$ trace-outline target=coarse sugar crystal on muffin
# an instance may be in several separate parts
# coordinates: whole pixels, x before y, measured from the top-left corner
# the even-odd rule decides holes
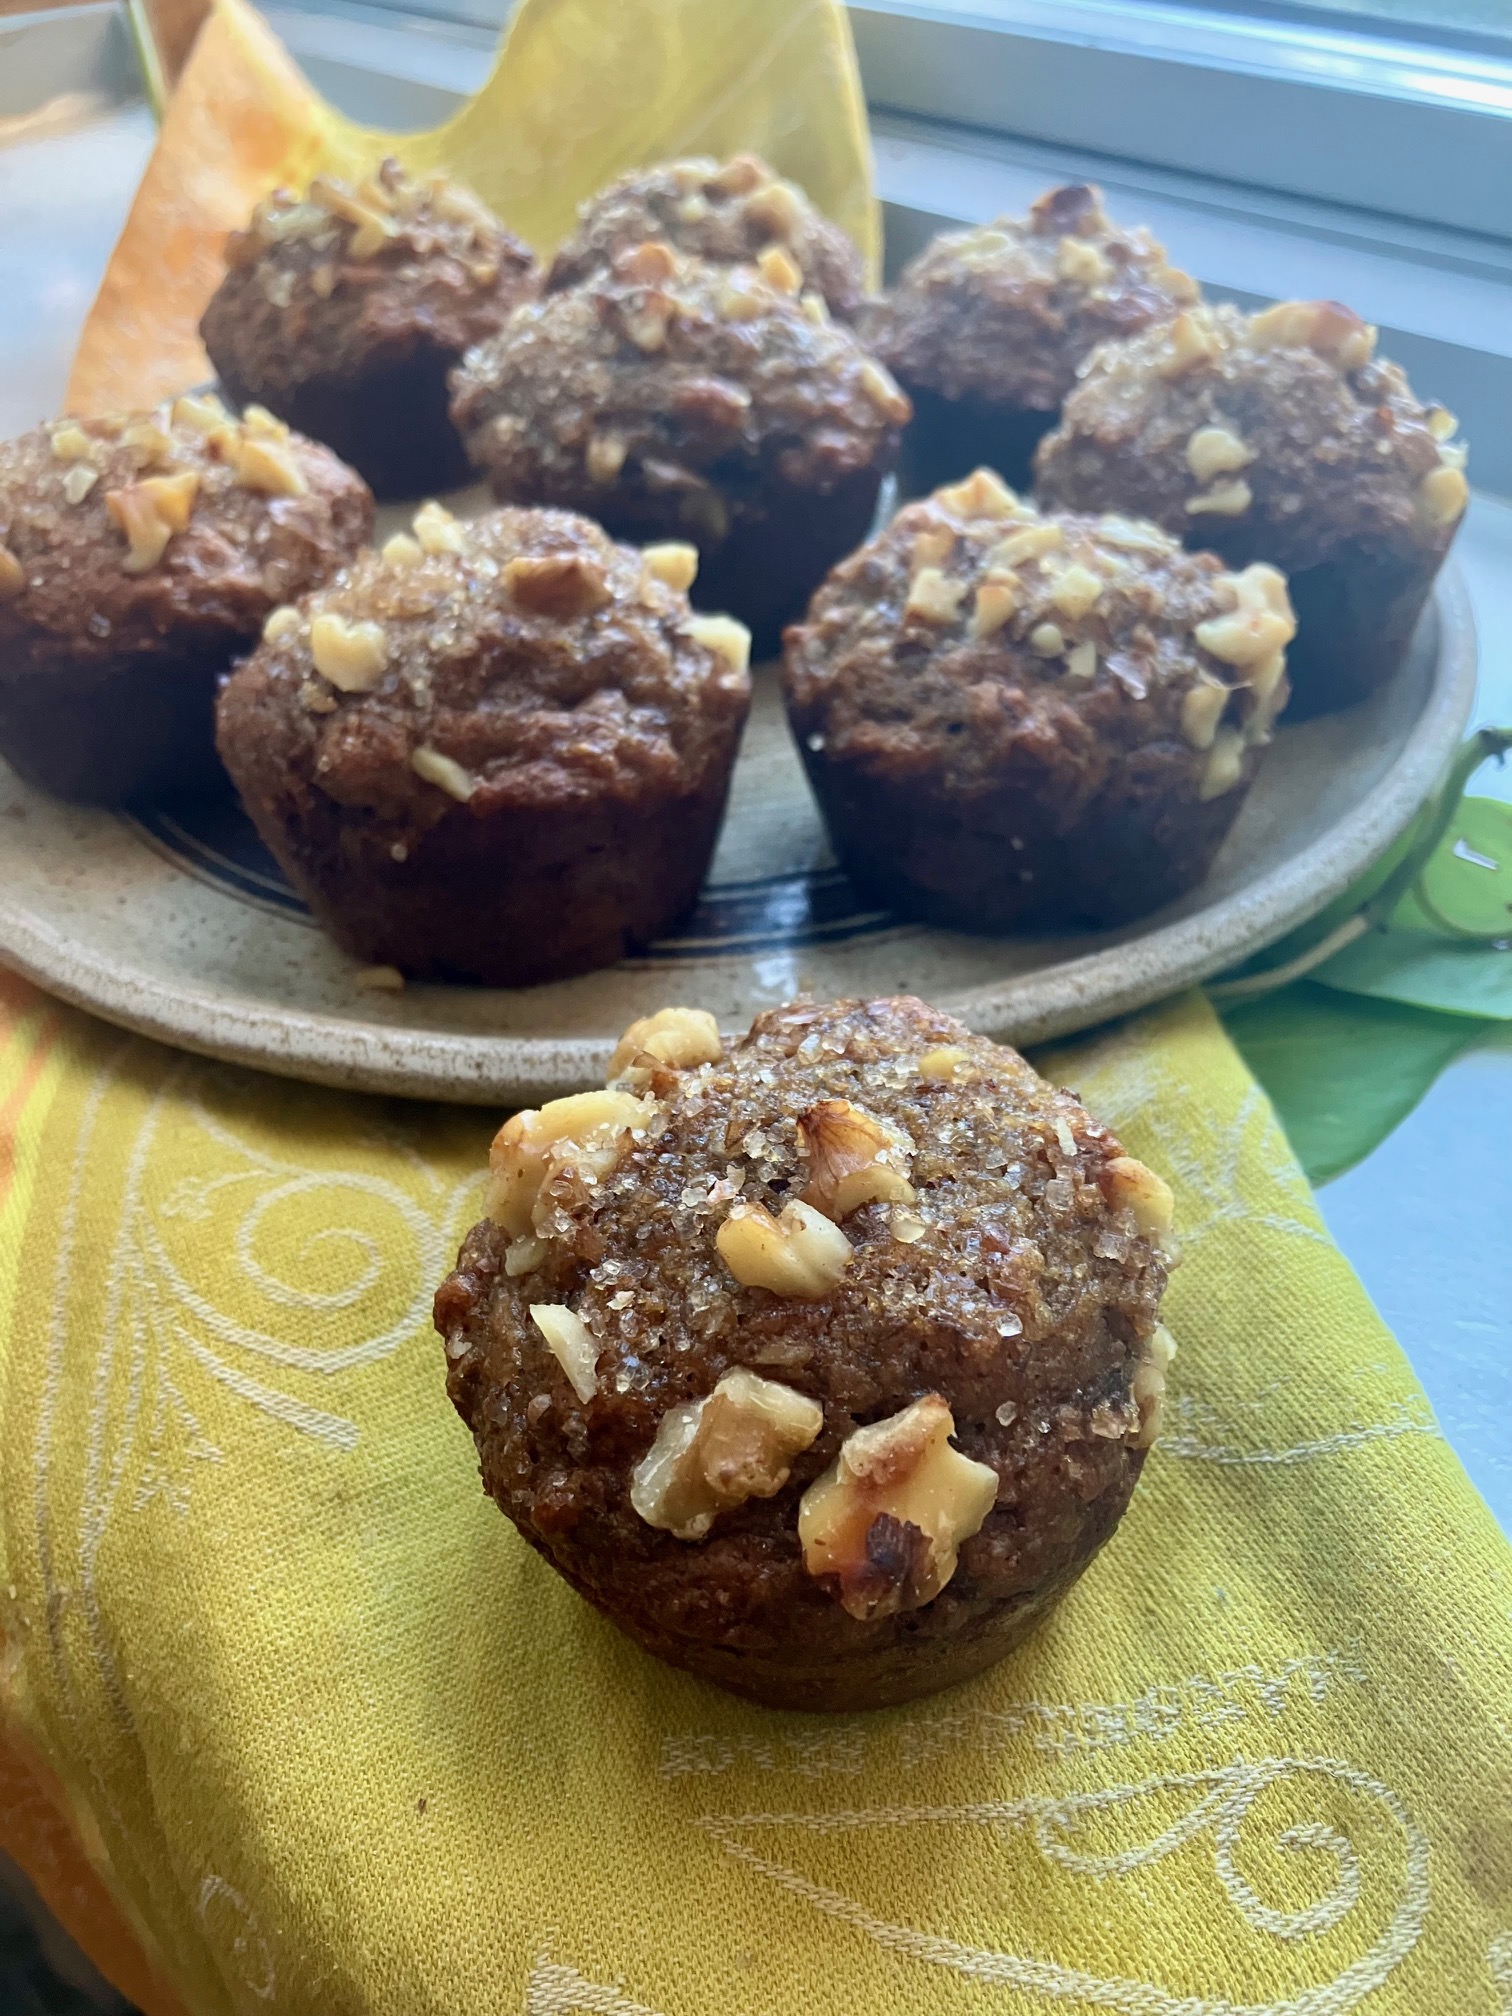
[[[64,417],[0,446],[0,752],[25,779],[69,800],[108,803],[225,788],[212,734],[215,687],[237,656],[254,642],[269,611],[323,581],[358,550],[373,528],[373,501],[365,484],[326,449],[299,436],[255,406],[238,422],[212,396],[188,395],[157,409],[100,418]]]
[[[617,257],[611,270],[518,309],[502,334],[470,354],[454,379],[453,414],[471,455],[501,498],[581,509],[621,538],[691,540],[701,555],[695,596],[702,606],[727,609],[753,629],[758,651],[775,649],[783,622],[796,613],[829,564],[863,537],[874,515],[882,479],[892,466],[909,402],[849,330],[828,320],[789,252],[770,246],[755,266],[710,266],[653,239]]]
[[[1338,303],[1290,301],[1249,316],[1227,305],[1186,312],[1169,326],[1096,351],[1037,457],[1037,493],[1051,506],[1121,511],[1155,520],[1191,546],[1213,549],[1234,567],[1265,560],[1286,571],[1299,626],[1290,661],[1297,719],[1348,705],[1379,689],[1396,672],[1468,501],[1464,447],[1445,408],[1420,404],[1399,367],[1374,355],[1376,331]]]
[[[540,284],[532,254],[469,189],[439,174],[413,178],[391,159],[359,186],[331,176],[316,177],[302,196],[280,188],[259,204],[246,229],[230,234],[226,248],[227,271],[201,322],[201,335],[227,394],[239,403],[255,400],[330,446],[358,469],[382,498],[411,498],[456,486],[467,479],[467,461],[447,415],[447,374],[468,348],[499,328],[513,307]]]
[[[638,550],[613,543],[589,520],[553,510],[500,509],[467,524],[432,502],[378,551],[365,553],[322,592],[270,616],[260,646],[226,685],[217,711],[220,752],[262,837],[328,932],[362,962],[412,975],[517,987],[607,965],[668,929],[693,901],[714,846],[749,697],[748,634],[728,617],[692,615],[684,592],[697,558],[687,545]]]
[[[564,1579],[654,1654],[773,1706],[843,1711],[921,1696],[981,1670],[1025,1636],[1072,1583],[1119,1521],[1157,1431],[1172,1343],[1157,1315],[1171,1257],[1172,1193],[1069,1093],[1051,1088],[1020,1058],[914,998],[795,1003],[764,1012],[729,1049],[706,1012],[670,1008],[631,1027],[612,1060],[610,1088],[563,1098],[508,1120],[493,1143],[488,1209],[435,1300],[451,1398],[475,1437],[485,1490]]]
[[[1099,190],[1088,184],[1047,190],[1022,218],[1002,217],[987,225],[939,235],[903,270],[892,292],[863,318],[863,336],[908,393],[916,412],[904,439],[902,481],[907,492],[927,491],[986,462],[1016,485],[1027,486],[1033,446],[1054,421],[1085,357],[1098,344],[1168,320],[1200,297],[1195,281],[1170,265],[1160,244],[1145,227],[1124,228],[1107,218]]]
[[[838,857],[855,883],[901,912],[971,932],[1118,925],[1170,901],[1201,882],[1242,804],[1287,693],[1286,649],[1295,629],[1282,574],[1260,563],[1233,575],[1213,555],[1190,553],[1154,525],[1108,515],[1042,515],[987,470],[905,507],[879,535],[833,570],[787,638],[783,684],[790,722]]]
[[[820,216],[802,189],[753,154],[740,154],[722,163],[702,157],[663,163],[617,179],[579,208],[577,227],[559,249],[549,271],[548,292],[577,285],[647,240],[659,238],[679,250],[718,264],[751,263],[769,248],[780,248],[796,262],[806,285],[839,319],[852,321],[865,298],[861,255],[844,230]]]

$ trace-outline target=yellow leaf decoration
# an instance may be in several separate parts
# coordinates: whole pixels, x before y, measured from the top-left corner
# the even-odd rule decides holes
[[[223,240],[276,185],[302,187],[314,173],[361,174],[392,153],[414,171],[442,169],[468,183],[539,253],[549,253],[571,227],[576,206],[618,173],[679,155],[758,151],[855,237],[875,278],[880,242],[863,102],[844,8],[832,0],[522,0],[488,82],[451,119],[430,132],[395,135],[356,125],[327,106],[247,0],[217,0],[167,111],[162,131],[83,332],[68,386],[68,409],[86,414],[151,404],[211,375],[197,336],[198,318],[220,279]]]

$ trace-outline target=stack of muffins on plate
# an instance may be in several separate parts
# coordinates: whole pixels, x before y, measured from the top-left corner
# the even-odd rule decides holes
[[[1419,401],[1358,316],[1333,302],[1284,302],[1253,316],[1208,302],[1147,230],[1113,221],[1091,186],[1053,188],[1018,217],[936,238],[881,299],[867,299],[859,254],[796,186],[751,155],[670,162],[620,179],[590,202],[546,269],[468,189],[386,163],[360,186],[325,177],[268,196],[226,246],[227,272],[201,327],[231,409],[194,391],[157,413],[57,422],[0,449],[0,749],[31,782],[105,804],[233,783],[289,879],[354,957],[417,977],[524,986],[613,961],[668,929],[693,901],[713,851],[749,697],[748,656],[784,651],[783,690],[796,742],[842,866],[875,901],[942,926],[990,933],[1121,927],[1197,887],[1237,818],[1277,724],[1365,700],[1394,678],[1468,500],[1453,416]],[[371,496],[417,498],[484,476],[498,507],[466,524],[433,501],[375,552]],[[878,525],[885,484],[901,456],[905,492],[930,492]]]

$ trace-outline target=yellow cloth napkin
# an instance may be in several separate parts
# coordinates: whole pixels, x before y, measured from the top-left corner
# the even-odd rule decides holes
[[[1145,2016],[1494,2015],[1512,2004],[1512,1557],[1439,1434],[1407,1366],[1327,1236],[1268,1107],[1199,997],[1049,1060],[1175,1187],[1185,1253],[1166,1306],[1178,1343],[1170,1421],[1119,1533],[1038,1638],[985,1677],[918,1706],[839,1721],[758,1711],[649,1661],[563,1586],[480,1493],[471,1443],[447,1404],[429,1297],[476,1209],[491,1114],[340,1096],[193,1060],[109,1030],[9,982],[0,1060],[0,1827],[77,1937],[150,2012],[430,2016],[837,2016],[1097,2008]]]
[[[359,176],[393,153],[417,173],[440,169],[466,180],[539,254],[548,255],[571,228],[576,205],[623,171],[679,156],[755,151],[804,187],[820,209],[850,231],[877,280],[881,243],[864,108],[847,18],[840,0],[519,0],[490,79],[449,121],[428,132],[396,134],[361,127],[337,114],[315,93],[248,0],[215,0],[180,83],[82,335],[68,385],[67,409],[88,414],[149,405],[210,377],[197,323],[221,276],[224,238],[279,183],[302,188],[316,171]]]

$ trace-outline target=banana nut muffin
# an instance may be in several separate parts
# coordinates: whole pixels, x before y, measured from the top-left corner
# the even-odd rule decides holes
[[[618,257],[610,270],[518,309],[501,335],[471,353],[454,378],[453,415],[473,458],[501,498],[583,510],[621,538],[692,540],[702,556],[695,599],[703,606],[728,609],[754,631],[759,652],[776,647],[782,623],[798,612],[827,567],[866,534],[910,407],[889,376],[811,293],[801,300],[802,274],[786,250],[770,246],[755,266],[710,266],[653,239]]]
[[[0,446],[0,751],[27,780],[68,799],[102,803],[225,787],[212,736],[215,688],[235,658],[254,643],[269,611],[326,579],[359,549],[373,528],[373,499],[363,482],[328,450],[296,435],[257,407],[236,423],[214,398],[188,395],[158,410],[96,419],[63,418]]]
[[[863,336],[909,394],[916,412],[905,438],[903,480],[909,493],[928,490],[986,463],[1015,485],[1027,486],[1032,451],[1076,381],[1078,368],[1095,345],[1168,320],[1200,296],[1195,281],[1168,263],[1163,248],[1146,228],[1117,226],[1103,211],[1100,191],[1087,184],[1047,190],[1021,219],[1006,216],[982,227],[942,234],[905,267],[889,297],[864,319]]]
[[[1170,901],[1200,881],[1239,811],[1287,692],[1285,648],[1295,630],[1282,575],[1262,564],[1231,575],[1213,555],[1188,553],[1157,527],[1111,516],[1042,516],[987,471],[904,508],[882,533],[834,570],[788,637],[783,683],[790,721],[838,856],[855,882],[900,911],[970,932],[1116,925]]]
[[[1465,447],[1453,440],[1456,422],[1444,408],[1420,404],[1399,367],[1374,357],[1375,330],[1333,302],[1283,302],[1250,317],[1229,306],[1200,307],[1164,329],[1098,350],[1037,457],[1038,495],[1054,506],[1138,513],[1238,567],[1262,559],[1287,572],[1299,633],[1290,658],[1294,719],[1349,705],[1376,690],[1396,671],[1466,506]]]
[[[547,280],[548,291],[576,285],[649,238],[717,264],[750,263],[771,245],[784,248],[797,264],[805,282],[841,320],[853,320],[865,295],[860,252],[842,229],[821,217],[803,191],[755,155],[743,153],[721,164],[704,157],[666,163],[618,178],[579,209],[578,227],[557,252]]]
[[[749,704],[748,635],[727,617],[693,617],[683,590],[697,560],[686,545],[640,551],[612,544],[596,525],[566,513],[505,508],[466,525],[432,502],[377,552],[368,551],[321,592],[270,616],[260,646],[227,683],[217,709],[220,752],[262,837],[322,924],[357,958],[413,975],[518,987],[609,964],[668,928],[694,899],[717,837],[734,756]]]
[[[554,1569],[648,1651],[774,1706],[842,1711],[909,1699],[979,1672],[1025,1636],[1081,1573],[1122,1516],[1157,1428],[1172,1342],[1158,1321],[1172,1217],[1171,1191],[1068,1093],[1051,1088],[1021,1059],[915,999],[796,1003],[764,1012],[728,1051],[708,1013],[671,1008],[632,1026],[610,1062],[610,1086],[515,1115],[495,1138],[488,1209],[435,1300],[451,1399],[476,1440],[485,1490]]]
[[[391,159],[358,188],[332,177],[315,177],[303,198],[280,188],[259,204],[247,228],[229,235],[225,277],[205,312],[200,333],[225,390],[238,403],[254,399],[344,456],[383,498],[416,497],[465,482],[468,464],[447,416],[447,374],[468,348],[500,328],[512,308],[539,285],[532,254],[470,191],[438,174],[413,180]]]

